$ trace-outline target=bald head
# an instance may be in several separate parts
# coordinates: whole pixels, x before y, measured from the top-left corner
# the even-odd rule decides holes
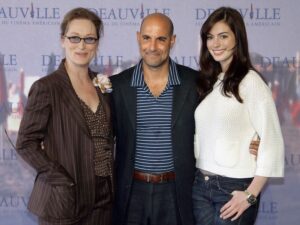
[[[156,13],[146,16],[142,22],[140,29],[140,32],[137,32],[137,38],[139,45],[140,53],[143,60],[143,65],[144,73],[146,69],[156,71],[164,71],[164,73],[168,74],[169,53],[175,42],[176,37],[173,33],[173,26],[172,22],[170,18],[160,13]]]
[[[173,23],[169,17],[161,13],[154,13],[145,17],[142,21],[140,28],[140,33],[144,28],[144,27],[148,25],[148,22],[154,23],[157,22],[159,24],[163,24],[164,27],[169,30],[169,35],[172,36],[174,31],[174,28]]]

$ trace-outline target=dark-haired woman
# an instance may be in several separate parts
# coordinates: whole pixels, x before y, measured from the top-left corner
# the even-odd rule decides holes
[[[202,100],[195,112],[195,120],[196,128],[194,148],[197,168],[193,190],[194,215],[197,225],[214,225],[235,224],[250,225],[254,224],[258,210],[260,194],[269,177],[282,177],[284,168],[284,149],[283,140],[276,110],[270,90],[251,64],[248,49],[247,35],[243,19],[239,12],[233,8],[223,7],[216,10],[208,17],[201,30],[202,46],[200,56],[201,75],[206,76],[207,82],[206,87],[201,86],[198,90],[205,90],[200,93]],[[260,143],[257,158],[248,152],[248,147],[251,141],[257,135],[260,139]]]
[[[98,48],[100,38],[103,28],[103,23],[97,15],[85,8],[75,8],[66,14],[61,25],[61,44],[64,50],[65,57],[56,71],[42,78],[33,84],[30,91],[28,101],[19,131],[17,143],[17,150],[21,157],[37,171],[37,175],[28,205],[29,210],[38,216],[40,225],[111,225],[112,191],[112,157],[113,143],[109,97],[107,93],[111,91],[107,80],[99,77],[89,69],[89,64],[95,55]]]

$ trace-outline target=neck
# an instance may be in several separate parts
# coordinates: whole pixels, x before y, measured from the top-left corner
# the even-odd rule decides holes
[[[168,82],[168,78],[169,74],[168,66],[164,68],[154,68],[154,69],[144,66],[143,65],[144,79],[144,80],[153,96],[155,97],[159,97],[165,88]]]
[[[70,78],[70,79],[74,80],[83,81],[89,80],[88,69],[88,67],[76,67],[76,68],[66,61],[65,63],[65,67],[68,74]]]
[[[146,80],[150,80],[157,81],[164,80],[168,79],[169,71],[169,63],[166,63],[165,65],[158,67],[150,67],[143,63],[143,70],[145,82]]]

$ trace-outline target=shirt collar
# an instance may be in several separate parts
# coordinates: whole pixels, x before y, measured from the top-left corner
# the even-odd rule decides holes
[[[145,85],[142,66],[143,61],[141,59],[140,61],[136,66],[133,72],[133,74],[131,82],[131,86],[134,87],[141,87]],[[176,65],[176,64],[170,57],[169,62],[169,74],[168,85],[172,86],[175,85],[180,85],[180,80]]]

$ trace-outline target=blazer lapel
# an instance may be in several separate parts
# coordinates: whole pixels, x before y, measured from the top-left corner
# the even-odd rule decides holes
[[[128,112],[129,117],[131,125],[134,130],[136,129],[136,88],[131,86],[131,83],[132,73],[127,73],[129,74],[124,74],[123,77],[124,81],[121,90],[121,94],[125,105]]]
[[[188,80],[185,80],[184,77],[179,75],[181,84],[174,87],[173,100],[173,106],[172,127],[174,127],[178,119],[181,112],[184,107],[184,104],[185,102],[191,87],[188,83]]]
[[[80,103],[74,89],[73,88],[70,80],[64,66],[63,62],[59,65],[58,72],[58,76],[61,82],[57,82],[57,85],[60,86],[61,90],[61,98],[64,103],[69,111],[70,112],[70,116],[74,117],[82,129],[82,131],[88,135],[90,135],[89,129],[88,129]]]

